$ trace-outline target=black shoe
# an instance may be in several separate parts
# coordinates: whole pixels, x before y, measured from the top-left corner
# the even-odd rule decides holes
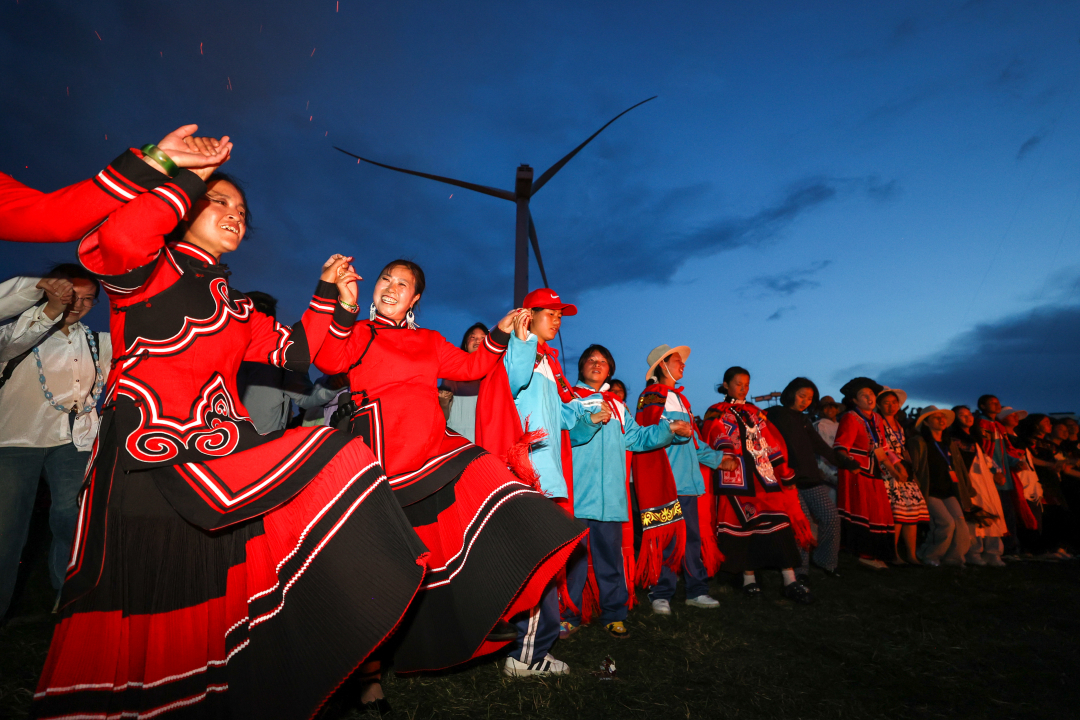
[[[762,594],[762,588],[757,582],[753,582],[742,587],[743,594],[749,597],[756,598],[760,598]]]
[[[516,626],[504,620],[500,619],[487,635],[485,640],[493,642],[506,642],[515,640],[518,635],[518,630]]]
[[[808,587],[810,582],[809,575],[805,574],[797,574],[796,577],[796,582]]]
[[[369,716],[382,717],[393,715],[393,711],[386,697],[360,704],[360,712]]]
[[[793,582],[783,587],[781,592],[782,596],[799,604],[809,605],[815,603],[816,599],[812,594],[809,588],[799,582]]]

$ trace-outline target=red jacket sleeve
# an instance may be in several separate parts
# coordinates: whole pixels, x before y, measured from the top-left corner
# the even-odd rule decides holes
[[[285,326],[261,312],[254,312],[250,321],[252,325],[252,336],[243,360],[264,363],[300,372],[306,372],[328,334],[328,330],[332,322],[338,291],[335,285],[320,280],[315,293],[301,320],[290,327]]]
[[[79,247],[80,260],[86,269],[103,276],[108,285],[126,290],[132,290],[146,281],[149,273],[132,273],[138,269],[148,269],[159,256],[164,245],[165,236],[174,229],[196,200],[205,193],[205,184],[198,176],[187,170],[182,170],[175,178],[139,196],[110,215],[102,225],[83,239]]]
[[[0,239],[19,242],[57,243],[79,240],[112,213],[140,195],[164,183],[169,178],[144,163],[136,152],[127,151],[94,177],[50,193],[45,193],[31,188],[0,172]]]
[[[459,381],[474,381],[484,377],[501,361],[509,340],[509,335],[496,327],[486,336],[478,349],[472,353],[464,351],[445,340],[438,346],[438,377],[445,379]]]
[[[334,300],[331,321],[324,332],[321,340],[314,341],[319,345],[318,350],[312,353],[313,361],[318,369],[330,375],[346,372],[355,360],[359,358],[373,337],[367,326],[356,326],[357,314],[350,312]],[[335,300],[337,295],[335,286]]]

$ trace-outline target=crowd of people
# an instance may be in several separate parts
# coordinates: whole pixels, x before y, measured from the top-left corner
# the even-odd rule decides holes
[[[590,625],[616,639],[630,638],[638,588],[646,591],[651,613],[670,616],[680,574],[693,612],[718,609],[709,582],[726,579],[751,601],[765,595],[761,573],[779,571],[782,597],[801,606],[815,602],[810,567],[837,579],[842,548],[870,572],[901,566],[1004,566],[1007,559],[1069,560],[1080,530],[1080,427],[1073,418],[1026,413],[985,394],[971,407],[906,409],[906,393],[860,376],[843,385],[839,403],[802,376],[791,381],[771,408],[750,403],[751,371],[734,365],[718,381],[720,400],[696,416],[680,385],[692,348],[660,344],[639,361],[645,386],[632,407],[611,351],[594,343],[578,358],[576,379],[565,375],[552,341],[577,308],[548,287],[535,290],[491,328],[474,323],[456,346],[416,320],[427,282],[423,268],[408,259],[389,260],[374,279],[371,306],[361,309],[361,278],[351,256],[336,253],[324,263],[302,320],[289,327],[277,322],[274,297],[232,289],[221,256],[239,248],[251,222],[246,192],[219,167],[231,157],[231,141],[195,136],[196,126],[184,126],[154,145],[128,151],[92,179],[52,194],[39,193],[0,173],[0,240],[79,243],[76,262],[59,265],[42,278],[15,276],[0,285],[0,613],[7,613],[40,477],[51,491],[49,570],[59,619],[33,704],[36,717],[190,714],[304,718],[354,704],[379,715],[391,712],[380,683],[384,673],[442,670],[496,653],[507,677],[567,674],[552,647]],[[82,321],[105,290],[111,331],[94,333]]]

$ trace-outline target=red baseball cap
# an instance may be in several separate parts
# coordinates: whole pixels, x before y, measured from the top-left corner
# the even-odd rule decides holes
[[[530,309],[534,308],[555,309],[561,309],[563,316],[571,316],[577,314],[577,309],[575,305],[562,302],[558,294],[549,288],[539,288],[529,293],[523,300],[522,307]]]

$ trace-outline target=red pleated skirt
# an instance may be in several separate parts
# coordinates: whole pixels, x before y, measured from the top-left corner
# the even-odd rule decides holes
[[[423,580],[427,553],[409,524],[367,446],[352,440],[293,498],[262,516],[210,533],[183,521],[145,474],[99,465],[97,470],[113,472],[101,575],[92,589],[65,606],[34,699],[33,714],[40,718],[216,717],[311,718],[337,686],[395,630]],[[116,452],[106,444],[98,452]]]
[[[840,470],[838,474],[837,507],[841,522],[841,542],[846,549],[861,556],[890,561],[895,557],[894,522],[891,506],[884,480],[858,471]]]

